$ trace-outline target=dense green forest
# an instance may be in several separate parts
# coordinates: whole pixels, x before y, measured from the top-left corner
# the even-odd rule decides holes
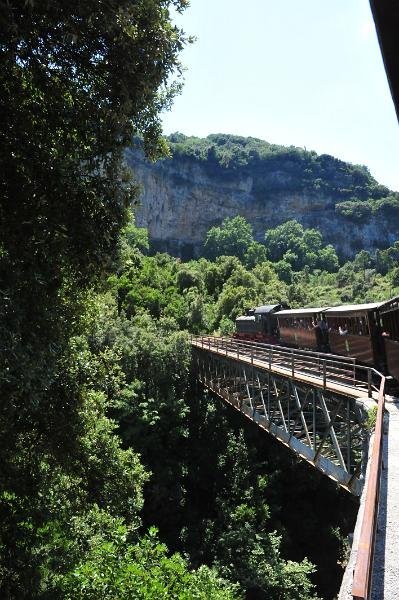
[[[392,193],[387,187],[380,184],[372,177],[366,166],[347,163],[327,154],[319,155],[315,152],[293,146],[288,147],[269,143],[256,138],[225,134],[211,134],[203,138],[176,133],[167,137],[174,158],[201,161],[205,168],[223,177],[233,176],[235,171],[254,176],[261,173],[262,179],[267,180],[267,193],[273,191],[274,187],[279,190],[303,190],[327,193],[337,201],[337,211],[346,215],[353,205],[348,202],[367,207],[370,214],[379,210],[388,210],[388,206],[398,208],[398,194]],[[357,213],[354,209],[352,213],[356,217]]]
[[[204,240],[203,257],[186,262],[166,254],[151,255],[145,229],[136,228],[133,223],[125,230],[122,251],[125,268],[109,280],[117,287],[119,306],[130,319],[145,310],[155,319],[170,319],[178,328],[197,333],[204,332],[229,333],[233,330],[235,317],[258,304],[284,302],[293,307],[306,306],[334,305],[352,302],[366,302],[387,298],[399,292],[399,242],[373,255],[363,249],[353,260],[341,264],[333,247],[325,244],[319,231],[305,228],[293,220],[265,232],[265,240],[263,244],[254,240],[251,226],[241,216],[225,220],[221,225],[211,229]],[[136,251],[128,244],[137,244]],[[139,257],[139,245],[144,250]]]
[[[3,7],[1,44],[1,111],[0,299],[1,383],[0,442],[0,596],[5,599],[59,599],[106,600],[170,598],[211,600],[253,598],[301,600],[333,596],[339,583],[347,533],[352,530],[356,509],[354,500],[246,424],[196,386],[190,370],[189,333],[231,332],[236,315],[257,303],[284,299],[293,306],[387,297],[399,283],[396,245],[374,255],[361,251],[353,262],[340,265],[334,249],[324,244],[320,233],[291,221],[265,233],[264,243],[254,242],[251,227],[239,216],[210,230],[204,242],[203,258],[185,263],[166,254],[152,254],[145,231],[135,226],[129,207],[139,193],[123,163],[123,151],[134,135],[141,135],[147,155],[153,159],[167,152],[158,115],[180,88],[172,74],[180,71],[178,55],[188,38],[170,22],[170,9],[184,10],[186,0],[151,0],[73,3],[56,1],[39,3],[10,2]],[[366,197],[381,198],[385,194],[362,168],[353,168]]]

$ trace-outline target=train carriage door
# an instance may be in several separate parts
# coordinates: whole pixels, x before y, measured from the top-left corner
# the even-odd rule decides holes
[[[399,297],[395,297],[386,302],[379,310],[380,340],[383,347],[382,355],[386,364],[385,368],[387,373],[399,381]]]
[[[382,335],[382,329],[380,323],[379,312],[378,310],[374,310],[367,313],[368,324],[374,359],[374,364],[377,369],[386,370],[386,365],[385,350]]]

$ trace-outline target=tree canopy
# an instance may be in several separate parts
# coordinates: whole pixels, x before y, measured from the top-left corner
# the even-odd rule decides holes
[[[133,532],[138,527],[145,473],[134,449],[124,449],[106,412],[110,398],[119,385],[117,365],[107,353],[101,357],[88,346],[87,335],[98,309],[95,291],[101,287],[117,256],[119,232],[128,215],[127,207],[137,191],[123,165],[123,150],[134,134],[141,134],[147,154],[154,158],[164,151],[159,114],[180,87],[169,80],[179,69],[178,54],[185,42],[185,35],[171,23],[169,10],[183,10],[186,0],[113,0],[109,2],[25,2],[13,0],[2,6],[0,42],[1,134],[0,275],[1,279],[0,318],[2,408],[0,434],[1,473],[0,504],[3,526],[0,534],[1,588],[3,598],[33,598],[47,594],[56,598],[54,574],[65,572],[88,545],[88,530],[101,532],[101,522],[84,525],[97,507],[127,521]],[[74,532],[71,523],[80,519],[83,529]]]
[[[321,264],[335,270],[335,251],[323,246],[321,235],[294,223],[276,234],[267,233],[265,245],[254,240],[250,225],[241,216],[227,221],[209,234],[209,257],[184,263],[166,254],[153,254],[146,233],[130,220],[129,205],[138,192],[123,164],[123,149],[137,133],[150,159],[166,152],[160,133],[159,111],[167,107],[180,86],[170,78],[180,70],[178,55],[187,38],[171,21],[171,11],[184,9],[186,0],[115,0],[83,3],[9,0],[1,12],[1,134],[0,275],[1,409],[0,420],[0,587],[3,598],[54,600],[81,598],[165,598],[233,600],[250,593],[286,600],[313,600],[312,565],[303,553],[292,561],[285,557],[293,544],[273,489],[279,486],[283,498],[287,462],[249,440],[250,434],[208,396],[195,390],[190,377],[189,333],[229,331],[237,314],[261,302],[284,299],[310,303],[316,295],[369,294],[374,257],[363,255],[337,272],[351,287],[337,288],[334,273],[317,271]],[[380,283],[397,283],[396,245],[378,257]],[[258,161],[263,150],[256,142],[242,154],[220,135],[214,144],[230,148],[223,161]],[[298,518],[289,530],[306,542],[311,523]],[[348,174],[366,186],[375,185],[361,166]],[[304,155],[316,167],[328,170],[331,160]],[[317,533],[328,542],[333,537],[330,522]],[[299,153],[289,148],[284,157],[295,163]],[[334,523],[342,523],[338,508],[334,513]],[[325,514],[325,501],[317,504]]]
[[[293,270],[299,271],[306,266],[311,269],[317,268],[331,272],[336,271],[339,265],[338,257],[332,245],[324,246],[321,233],[315,229],[305,229],[301,224],[294,220],[291,220],[265,232],[265,244],[268,256],[273,261],[283,261],[291,266]]]
[[[210,229],[207,234],[204,245],[204,253],[207,258],[214,259],[218,256],[226,255],[231,256],[237,256],[241,261],[250,246],[254,244],[253,233],[252,226],[241,216],[237,216],[233,218],[226,218],[220,227],[216,226]]]
[[[168,137],[173,155],[178,159],[199,161],[210,172],[225,177],[234,176],[238,171],[245,177],[254,177],[254,191],[262,197],[266,197],[268,191],[275,189],[284,190],[295,190],[304,189],[317,194],[323,192],[340,201],[382,199],[390,196],[390,190],[376,181],[371,175],[366,166],[347,163],[327,154],[319,155],[315,152],[300,147],[276,145],[254,137],[245,137],[229,134],[210,134],[205,139],[176,132]],[[282,176],[276,178],[276,171]]]

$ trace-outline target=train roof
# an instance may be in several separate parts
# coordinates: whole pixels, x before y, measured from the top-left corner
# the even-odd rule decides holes
[[[271,312],[275,312],[282,305],[278,304],[275,304],[271,305],[263,305],[255,308],[254,310],[254,314],[266,314]]]
[[[326,311],[328,307],[315,307],[313,308],[288,309],[277,312],[276,315],[277,317],[282,316],[286,317],[291,316],[297,317],[304,316],[310,316],[316,314],[322,313]]]
[[[371,311],[376,309],[386,304],[386,301],[382,302],[378,302],[362,304],[347,305],[343,305],[332,307],[326,310],[327,316],[339,315],[347,313],[362,313]]]
[[[384,301],[380,308],[380,313],[383,314],[394,310],[398,310],[399,306],[399,296],[397,296],[385,301]]]

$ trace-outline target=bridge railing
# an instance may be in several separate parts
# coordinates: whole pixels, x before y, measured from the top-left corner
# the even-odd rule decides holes
[[[370,460],[369,472],[366,490],[366,494],[362,521],[352,587],[352,596],[354,600],[369,600],[370,594],[374,548],[377,525],[382,458],[383,434],[383,420],[385,404],[385,377],[382,376],[378,399],[378,405],[373,445]]]
[[[366,391],[369,398],[377,397],[381,387],[382,375],[372,367],[362,365],[354,358],[286,347],[257,342],[241,340],[234,338],[210,336],[199,336],[191,338],[194,344],[210,351],[248,361],[262,363],[269,368],[281,368],[288,371],[293,378],[299,374],[322,379],[323,387],[327,387],[327,383],[333,383]]]

